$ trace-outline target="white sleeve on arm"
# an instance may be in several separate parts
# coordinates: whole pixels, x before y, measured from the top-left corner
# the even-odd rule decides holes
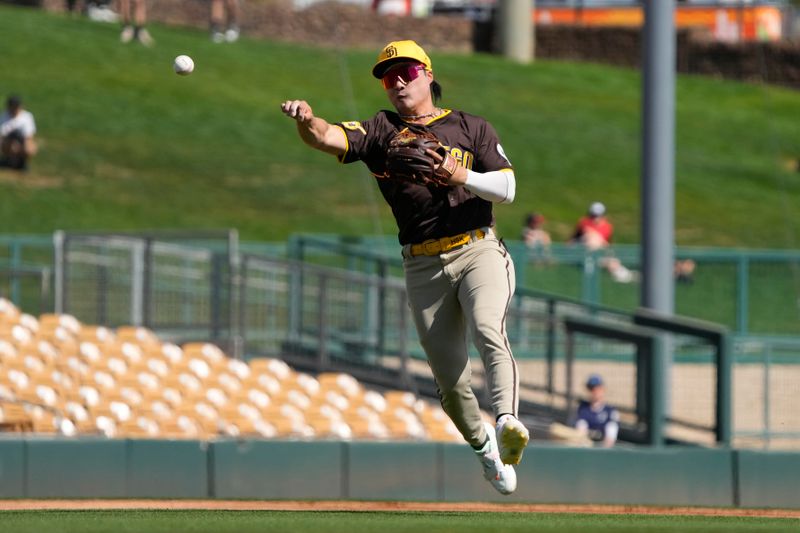
[[[605,425],[605,430],[604,441],[611,443],[615,443],[617,439],[619,431],[619,423],[611,421]]]
[[[515,195],[515,177],[512,169],[503,169],[505,170],[492,171],[484,173],[467,170],[467,179],[464,186],[476,195],[485,200],[493,202],[509,204],[513,202]]]

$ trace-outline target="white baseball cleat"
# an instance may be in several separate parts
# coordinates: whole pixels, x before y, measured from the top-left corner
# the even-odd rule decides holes
[[[485,423],[486,432],[488,437],[488,441],[481,450],[475,451],[483,468],[484,476],[492,485],[497,491],[505,495],[509,495],[515,491],[517,484],[517,480],[516,473],[513,466],[504,464],[500,459],[496,437],[494,429],[489,423]]]
[[[524,450],[528,443],[530,437],[529,432],[525,426],[515,417],[511,415],[502,415],[498,421],[496,429],[497,440],[499,444],[499,456],[503,463],[508,465],[519,464]]]

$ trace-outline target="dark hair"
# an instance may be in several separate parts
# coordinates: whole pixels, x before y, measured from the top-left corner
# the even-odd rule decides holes
[[[528,214],[525,218],[525,224],[528,225],[535,222],[537,225],[543,223],[545,220],[544,216],[539,213],[533,212]]]
[[[442,96],[442,88],[440,84],[435,80],[433,80],[430,85],[430,89],[434,105],[438,103]]]
[[[7,107],[19,107],[21,104],[21,99],[19,95],[13,94],[8,96],[6,103]]]

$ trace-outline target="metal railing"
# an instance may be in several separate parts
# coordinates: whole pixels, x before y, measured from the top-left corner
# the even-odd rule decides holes
[[[736,334],[800,336],[800,251],[697,248],[676,248],[675,259],[695,261],[693,274],[676,279],[675,308],[679,315],[722,324]],[[548,250],[530,249],[519,240],[504,240],[516,265],[517,287],[540,291],[579,301],[588,305],[600,305],[632,312],[640,305],[639,284],[635,281],[625,283],[617,281],[602,267],[603,259],[610,253],[635,273],[639,269],[640,247],[633,245],[617,245],[608,251],[588,253],[581,247],[555,243]],[[288,247],[289,256],[295,259],[373,273],[383,270],[400,271],[400,248],[393,236],[377,238],[344,237],[336,235],[301,235],[291,237]]]
[[[661,446],[664,442],[665,402],[664,355],[663,341],[656,331],[638,326],[610,324],[595,320],[577,317],[568,317],[563,320],[566,331],[566,346],[568,405],[572,405],[573,373],[575,358],[576,334],[580,334],[632,344],[636,351],[636,404],[634,409],[636,416],[636,426],[644,428],[644,442],[652,446]]]
[[[155,329],[166,341],[210,340],[237,357],[268,355],[286,357],[293,365],[313,372],[338,369],[385,386],[407,387],[431,394],[436,394],[405,300],[398,244],[318,236],[290,241],[289,249],[304,260],[241,252],[237,242],[232,245],[224,239],[161,239],[155,236],[69,234],[56,250],[56,294],[61,306],[58,311],[73,314],[84,323],[109,325],[138,324]],[[578,289],[572,297],[519,285],[508,315],[507,330],[520,368],[522,404],[527,412],[559,421],[566,420],[574,398],[583,391],[578,383],[566,383],[565,316],[587,317],[622,327],[633,322],[633,310],[607,305],[606,298],[586,302]],[[800,420],[794,420],[792,397],[800,387],[800,343],[787,338],[732,334],[733,374],[733,440],[774,444],[786,439],[800,440]],[[698,442],[714,442],[724,428],[717,406],[724,405],[717,369],[721,362],[712,342],[694,335],[673,333],[674,342],[670,347],[674,371],[669,393],[668,424],[680,426],[690,440],[699,432]],[[580,337],[575,344],[573,378],[599,371],[607,378],[609,399],[621,412],[635,413],[638,405],[636,352],[623,342]],[[570,270],[571,281],[584,279],[584,257],[572,248],[556,261],[555,268]],[[17,286],[27,294],[37,294],[39,283],[52,277],[42,268],[37,277],[10,276],[7,287]],[[763,385],[756,393],[742,396],[742,383],[749,387],[755,382]],[[701,292],[703,307],[717,307],[709,292]],[[552,267],[546,263],[518,266],[517,270]],[[790,253],[770,257],[786,266]],[[475,382],[480,388],[484,375],[476,364]],[[736,255],[729,251],[719,261],[728,262]],[[792,288],[783,284],[785,296],[792,298]],[[746,261],[765,259],[755,252]],[[608,281],[598,272],[602,289]],[[29,312],[39,311],[33,303],[28,303]],[[780,307],[767,317],[784,314]],[[742,397],[757,398],[746,404]],[[16,255],[22,263],[26,254]]]

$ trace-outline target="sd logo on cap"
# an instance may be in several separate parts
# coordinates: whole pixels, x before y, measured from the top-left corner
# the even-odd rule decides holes
[[[420,63],[424,66],[426,70],[432,70],[431,60],[424,50],[413,40],[392,41],[384,47],[379,54],[377,61],[372,70],[373,77],[380,79],[388,68],[394,63],[400,62],[403,60],[412,60]]]

